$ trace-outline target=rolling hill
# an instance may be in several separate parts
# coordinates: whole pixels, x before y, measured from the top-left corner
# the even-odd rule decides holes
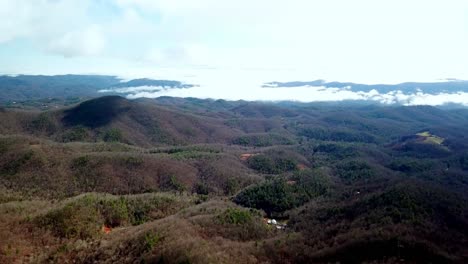
[[[17,132],[45,137],[59,141],[92,141],[103,140],[118,141],[138,146],[175,145],[184,145],[198,143],[225,143],[242,132],[228,127],[220,120],[207,117],[198,117],[190,114],[178,112],[147,103],[133,101],[117,96],[107,96],[86,101],[70,108],[42,113],[36,112],[21,112],[9,111],[3,112],[3,120],[11,120],[10,124],[6,122],[0,128],[5,131],[17,129]],[[114,133],[115,138],[109,138],[108,133]]]
[[[449,110],[423,106],[403,107],[398,106],[272,103],[174,98],[169,97],[132,100],[117,96],[105,96],[46,111],[5,108],[0,113],[0,262],[61,263],[71,261],[78,263],[100,262],[117,263],[151,262],[160,263],[363,263],[429,263],[465,263],[468,259],[468,196],[466,192],[468,185],[468,115],[464,109]],[[271,224],[273,217],[280,225]]]

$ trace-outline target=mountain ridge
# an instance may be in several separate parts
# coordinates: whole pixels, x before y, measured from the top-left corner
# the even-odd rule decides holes
[[[338,82],[334,81],[328,82],[324,80],[316,80],[314,81],[301,81],[279,82],[270,82],[263,84],[263,88],[270,88],[281,87],[285,88],[290,87],[311,86],[331,88],[345,88],[355,92],[370,92],[371,90],[375,90],[380,93],[388,93],[394,91],[401,91],[405,93],[413,93],[422,92],[432,94],[447,92],[468,92],[468,81],[464,80],[452,80],[437,82],[407,82],[395,84],[367,84],[348,82]]]

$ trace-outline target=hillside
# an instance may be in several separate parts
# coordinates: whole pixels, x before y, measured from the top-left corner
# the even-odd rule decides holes
[[[465,110],[447,110],[424,106],[404,107],[400,106],[269,103],[162,97],[155,99],[130,100],[117,96],[106,96],[47,111],[30,111],[7,108],[0,112],[0,263],[62,263],[66,262],[87,263],[346,263],[465,263],[468,259],[468,180],[468,116]]]
[[[81,141],[93,142],[102,140],[107,141],[116,141],[133,145],[149,147],[159,145],[184,145],[198,143],[225,143],[232,138],[242,133],[225,125],[222,120],[205,117],[200,117],[185,113],[181,113],[163,108],[153,104],[131,101],[119,96],[108,96],[89,100],[69,108],[41,113],[37,112],[24,112],[6,111],[2,113],[3,120],[11,120],[0,125],[0,130],[4,133],[19,133],[47,138],[60,142]]]

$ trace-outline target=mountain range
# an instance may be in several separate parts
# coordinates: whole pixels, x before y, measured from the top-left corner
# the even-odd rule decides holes
[[[166,97],[131,99],[110,94],[46,108],[36,107],[53,101],[28,99],[29,108],[5,106],[0,111],[0,262],[76,263],[252,263],[466,263],[468,259],[468,139],[468,110],[464,108],[447,109],[429,106],[409,106],[370,104],[339,104],[280,102],[258,102]],[[113,87],[114,81],[103,78],[99,86]]]
[[[159,87],[163,87],[171,89],[180,88],[188,88],[194,86],[177,81],[165,80],[157,80],[145,78],[125,81],[115,76],[99,75],[55,75],[51,76],[41,75],[20,75],[12,76],[4,75],[0,77],[0,90],[2,94],[0,98],[0,103],[6,103],[16,101],[34,100],[48,98],[64,99],[76,97],[83,98],[97,97],[103,95],[98,91],[105,90],[109,93],[116,89],[126,87],[152,86]]]
[[[468,81],[462,80],[451,79],[438,82],[408,82],[396,84],[365,84],[349,82],[328,82],[323,80],[307,81],[276,82],[269,82],[264,84],[263,87],[267,88],[278,87],[298,87],[307,86],[331,88],[346,88],[355,92],[370,92],[371,90],[375,90],[380,93],[387,93],[395,91],[401,91],[404,93],[413,93],[422,92],[430,94],[464,92],[468,92]]]

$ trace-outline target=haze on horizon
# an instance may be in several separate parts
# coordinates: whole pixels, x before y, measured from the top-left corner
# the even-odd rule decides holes
[[[394,83],[408,81],[434,81],[447,78],[468,79],[468,2],[461,0],[438,1],[434,0],[397,1],[345,0],[309,1],[301,0],[285,1],[225,1],[203,0],[198,1],[140,0],[54,0],[0,0],[0,74],[63,74],[74,73],[110,74],[128,78],[144,77],[179,80],[199,84],[197,88],[138,95],[150,97],[162,95],[208,97],[228,99],[309,100],[320,98],[339,100],[354,98],[358,95],[339,91],[338,95],[320,93],[301,87],[292,91],[267,90],[259,88],[263,83],[273,81],[308,81],[319,79],[368,83]],[[468,94],[446,94],[429,100],[433,104],[456,100],[468,105]],[[428,101],[428,96],[416,97],[415,103]]]

